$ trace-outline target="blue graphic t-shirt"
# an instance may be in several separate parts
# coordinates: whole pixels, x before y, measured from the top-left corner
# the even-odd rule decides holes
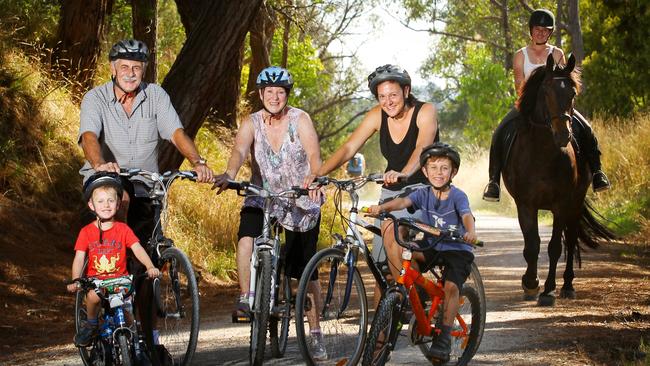
[[[463,225],[461,217],[465,214],[471,214],[468,197],[463,191],[451,185],[449,194],[447,199],[439,200],[434,193],[432,187],[428,186],[417,190],[411,193],[408,197],[412,202],[414,208],[422,210],[423,221],[427,224],[440,229],[455,230],[462,236],[466,231]],[[472,246],[468,244],[457,243],[443,240],[436,245],[435,249],[439,251],[454,250],[459,250],[472,251]],[[433,242],[435,238],[428,237],[429,242]]]

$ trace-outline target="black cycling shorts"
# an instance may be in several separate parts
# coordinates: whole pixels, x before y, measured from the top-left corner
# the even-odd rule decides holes
[[[315,227],[305,232],[300,232],[283,229],[285,236],[285,245],[282,249],[281,257],[284,263],[286,272],[292,278],[299,279],[306,265],[316,252],[320,228],[320,216]],[[252,207],[243,207],[240,213],[240,223],[238,233],[238,239],[245,237],[249,237],[256,238],[262,234],[263,218],[263,209]],[[310,279],[313,280],[318,280],[318,274],[315,270]]]
[[[455,250],[437,251],[433,249],[423,252],[425,259],[425,264],[422,271],[424,272],[438,263],[444,264],[442,280],[445,281],[451,281],[461,290],[463,285],[466,281],[471,271],[471,267],[474,260],[474,256],[471,252],[463,250]]]

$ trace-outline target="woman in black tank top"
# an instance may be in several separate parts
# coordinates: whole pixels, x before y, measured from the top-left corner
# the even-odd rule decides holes
[[[438,134],[435,105],[418,101],[411,93],[411,79],[406,71],[394,65],[384,65],[376,69],[368,78],[368,86],[379,103],[367,113],[360,124],[348,139],[330,158],[326,160],[318,171],[319,176],[327,175],[351,159],[354,155],[375,132],[379,132],[381,152],[388,162],[384,175],[385,184],[381,197],[397,195],[407,186],[427,182],[420,169],[419,156],[423,148],[438,140]],[[397,278],[401,252],[401,247],[396,243],[393,235],[384,235],[383,242],[390,263],[397,264],[389,267],[395,279]],[[392,232],[392,225],[385,221],[382,225],[382,230]],[[405,183],[397,183],[403,177],[409,177]]]

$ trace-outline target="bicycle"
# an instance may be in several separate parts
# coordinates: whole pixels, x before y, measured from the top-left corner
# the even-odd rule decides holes
[[[142,362],[144,358],[148,356],[140,322],[133,319],[132,324],[128,324],[127,318],[132,314],[131,298],[136,287],[132,284],[148,275],[144,273],[136,276],[131,275],[107,279],[86,278],[86,277],[74,279],[68,283],[77,283],[80,288],[76,295],[75,310],[75,327],[78,334],[87,321],[85,301],[87,291],[95,291],[101,300],[100,312],[98,317],[101,321],[98,334],[87,347],[79,347],[80,354],[85,365],[115,365],[130,366]]]
[[[174,245],[173,240],[164,236],[163,227],[166,221],[168,193],[172,183],[180,178],[195,181],[196,173],[192,171],[168,171],[161,174],[138,169],[121,170],[120,175],[127,177],[133,181],[144,181],[146,186],[144,195],[152,200],[154,211],[154,218],[155,226],[146,248],[151,260],[161,272],[161,278],[153,280],[153,296],[155,304],[155,311],[151,315],[150,324],[156,334],[147,334],[148,343],[162,344],[171,357],[174,365],[189,365],[195,352],[198,339],[199,327],[199,299],[197,282],[192,265],[185,253]],[[140,193],[136,190],[135,196],[139,197]],[[166,355],[155,355],[159,359]],[[155,352],[159,347],[153,347]]]
[[[313,365],[317,362],[312,355],[306,338],[303,319],[306,311],[310,310],[312,306],[316,306],[324,341],[328,354],[328,361],[337,365],[356,365],[361,357],[364,345],[368,320],[368,308],[365,288],[357,266],[358,255],[363,256],[374,278],[380,285],[382,292],[389,286],[380,268],[369,254],[370,252],[356,226],[360,226],[377,235],[381,235],[381,229],[357,217],[359,198],[357,191],[369,182],[383,184],[383,175],[379,174],[368,175],[346,180],[339,180],[327,177],[319,177],[316,181],[319,186],[334,185],[336,189],[334,201],[338,213],[345,225],[346,237],[334,233],[335,242],[332,247],[322,250],[315,254],[305,267],[299,283],[296,299],[296,329],[299,346],[304,360],[309,365]],[[314,273],[318,273],[322,304],[315,304],[314,297],[309,295],[307,288]],[[342,212],[342,192],[348,193],[351,203],[349,218],[345,218]]]
[[[308,194],[308,190],[296,187],[278,193],[274,193],[249,182],[243,181],[229,181],[227,189],[236,190],[239,196],[257,196],[263,198],[263,225],[262,234],[254,240],[250,271],[249,299],[251,319],[251,333],[249,353],[249,361],[251,365],[262,365],[264,358],[264,352],[266,344],[266,332],[268,327],[271,344],[272,356],[278,358],[283,357],[286,349],[291,315],[291,288],[289,276],[284,272],[285,266],[280,255],[281,245],[280,239],[281,225],[271,217],[271,207],[274,200],[279,199],[295,199]],[[233,319],[234,322],[244,322],[248,319]]]
[[[439,333],[443,313],[442,306],[445,295],[441,275],[444,264],[439,257],[434,258],[432,272],[436,280],[427,278],[411,266],[412,252],[422,252],[430,249],[441,240],[466,243],[457,232],[435,228],[410,218],[396,218],[388,213],[381,213],[377,218],[393,220],[395,227],[404,226],[437,238],[433,243],[422,247],[415,242],[401,241],[396,229],[394,235],[399,245],[406,249],[402,252],[402,270],[396,285],[388,289],[379,306],[368,336],[368,346],[364,353],[362,365],[384,365],[388,360],[402,328],[402,322],[407,305],[410,301],[413,311],[409,324],[410,341],[412,345],[417,345],[422,353],[426,356],[428,352],[428,346]],[[468,286],[463,286],[460,292],[460,307],[452,329],[452,350],[449,361],[458,366],[466,366],[479,348],[485,325],[485,304],[481,304],[481,297],[475,288]],[[483,246],[483,242],[468,243],[475,246]],[[435,365],[440,365],[439,360],[429,359]],[[418,287],[424,290],[423,296],[419,295]]]

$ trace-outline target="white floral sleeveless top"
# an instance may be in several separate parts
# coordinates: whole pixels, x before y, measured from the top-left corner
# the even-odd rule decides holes
[[[267,137],[266,128],[261,110],[251,115],[254,131],[254,140],[251,153],[252,159],[252,173],[251,182],[258,185],[272,192],[279,192],[295,186],[301,186],[304,179],[311,172],[308,158],[299,138],[297,129],[300,113],[306,113],[297,108],[289,107],[287,114],[289,121],[288,129],[278,153],[272,149]],[[303,232],[310,230],[317,224],[321,206],[314,202],[306,195],[297,199],[276,199],[272,207],[271,215],[277,219],[284,228],[294,231]],[[259,197],[247,197],[244,204],[246,206],[263,208],[263,200]]]

